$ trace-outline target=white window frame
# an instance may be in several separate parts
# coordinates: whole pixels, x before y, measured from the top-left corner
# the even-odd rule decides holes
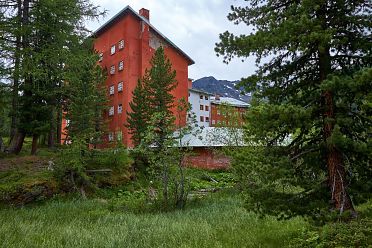
[[[118,92],[123,92],[123,81],[122,81],[118,83]]]
[[[116,53],[116,45],[112,45],[110,50],[110,54],[113,55]]]
[[[113,75],[115,74],[115,69],[116,71],[115,65],[112,65],[110,68],[110,74]]]
[[[108,135],[108,141],[110,142],[114,141],[114,135],[111,131]]]
[[[103,60],[103,53],[99,53],[99,62],[102,62]]]
[[[120,61],[118,66],[118,70],[121,71],[124,69],[124,61]]]
[[[120,50],[124,49],[125,45],[125,44],[124,40],[120,40],[118,46],[119,50]]]
[[[121,114],[123,110],[123,106],[124,105],[120,104],[118,106],[118,114]]]
[[[216,124],[216,121],[214,120],[212,120],[212,125]]]
[[[115,114],[115,110],[114,106],[111,106],[109,110],[109,116],[113,116]]]
[[[115,89],[114,85],[111,85],[109,88],[109,92],[110,96],[115,94]]]

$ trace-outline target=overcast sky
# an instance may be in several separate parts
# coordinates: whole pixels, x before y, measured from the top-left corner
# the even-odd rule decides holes
[[[218,79],[235,80],[245,77],[253,73],[256,69],[254,62],[254,58],[250,58],[243,63],[238,57],[228,65],[224,64],[221,57],[217,57],[214,51],[215,43],[219,41],[219,34],[227,30],[232,31],[236,34],[248,32],[248,28],[243,25],[237,26],[228,21],[226,17],[232,4],[241,4],[245,1],[237,0],[92,0],[95,4],[108,11],[107,15],[98,22],[97,21],[87,24],[90,29],[95,30],[126,6],[130,5],[136,12],[143,7],[150,10],[150,21],[158,30],[172,41],[195,61],[195,64],[189,67],[189,77],[195,79],[207,76],[213,76]]]

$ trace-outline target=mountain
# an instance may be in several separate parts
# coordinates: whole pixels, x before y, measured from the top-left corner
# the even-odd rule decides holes
[[[213,94],[218,94],[223,97],[229,97],[246,102],[250,102],[251,98],[251,94],[244,95],[240,94],[242,92],[234,87],[239,81],[218,80],[211,76],[209,77],[204,77],[194,81],[192,87],[196,89],[202,90]]]

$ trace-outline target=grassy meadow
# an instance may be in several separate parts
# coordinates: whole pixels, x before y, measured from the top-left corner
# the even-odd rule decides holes
[[[279,221],[272,217],[261,218],[243,208],[242,203],[238,197],[232,197],[225,194],[221,196],[217,194],[190,206],[186,210],[163,213],[150,213],[136,214],[117,209],[110,208],[107,202],[100,200],[71,200],[67,201],[53,200],[43,205],[18,209],[4,209],[0,211],[0,233],[1,247],[103,247],[255,247],[284,247],[295,237],[305,230],[308,225],[302,218],[296,218],[285,221]]]

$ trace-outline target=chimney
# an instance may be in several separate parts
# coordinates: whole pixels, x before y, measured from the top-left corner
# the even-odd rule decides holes
[[[143,8],[139,10],[139,15],[143,17],[149,21],[151,20],[149,20],[150,18],[150,14],[148,9]]]
[[[193,79],[189,78],[188,81],[188,88],[191,89],[192,89]]]

